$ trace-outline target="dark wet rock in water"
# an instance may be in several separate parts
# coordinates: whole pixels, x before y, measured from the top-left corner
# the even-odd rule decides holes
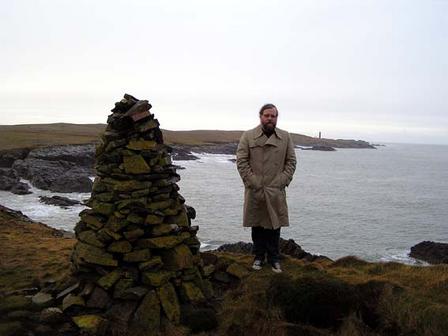
[[[17,149],[1,150],[0,153],[0,167],[10,168],[16,160],[23,159],[27,156],[31,149],[27,149],[23,148],[24,149]]]
[[[0,190],[10,191],[16,194],[22,195],[31,193],[28,185],[20,181],[18,174],[12,169],[4,168],[0,168]]]
[[[13,193],[19,195],[31,194],[30,188],[28,184],[21,182],[19,182],[13,186],[10,190]]]
[[[325,259],[331,261],[331,259],[325,256],[315,255],[309,253],[305,251],[292,239],[286,240],[280,237],[280,253],[297,259],[304,259],[308,261],[314,261],[318,259]],[[235,243],[222,245],[215,250],[218,252],[228,252],[244,254],[251,254],[253,243],[244,242],[240,242]]]
[[[316,145],[309,148],[300,148],[303,150],[309,150],[326,151],[336,151],[336,149],[330,146],[320,145]]]
[[[64,207],[72,206],[81,204],[81,202],[66,197],[60,196],[50,196],[52,197],[44,196],[39,196],[40,203],[41,202],[50,205],[54,205]]]
[[[422,260],[427,262],[431,264],[439,264],[444,263],[448,264],[448,243],[440,243],[429,241],[423,241],[412,247],[411,248],[410,256],[416,259]]]
[[[234,243],[224,244],[220,246],[215,250],[218,252],[227,252],[245,254],[251,254],[253,245],[252,243],[245,242],[239,241],[241,242]]]
[[[31,184],[40,189],[53,191],[56,192],[90,192],[93,184],[89,177],[93,175],[94,173],[92,168],[77,166],[75,163],[66,161],[55,161],[32,158],[27,158],[24,160],[18,160],[14,163],[13,168],[20,177],[30,180]]]
[[[173,160],[179,161],[186,160],[197,160],[200,158],[191,153],[221,154],[235,155],[238,143],[220,143],[218,144],[190,145],[173,145],[171,146],[173,150],[172,155]]]
[[[183,148],[183,146],[177,145],[172,145],[172,151],[171,155],[173,160],[176,161],[182,161],[197,160],[200,158],[192,154],[190,150]]]

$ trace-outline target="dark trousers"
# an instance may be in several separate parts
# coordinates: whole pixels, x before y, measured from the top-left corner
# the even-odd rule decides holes
[[[264,262],[266,253],[268,263],[273,263],[279,261],[279,246],[280,232],[280,228],[276,229],[266,229],[262,227],[252,227],[252,233],[253,249],[252,251],[255,256],[255,260],[260,260]]]

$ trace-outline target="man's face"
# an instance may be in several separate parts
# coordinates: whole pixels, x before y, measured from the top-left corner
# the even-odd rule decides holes
[[[265,109],[260,116],[260,121],[263,128],[267,131],[272,131],[274,130],[276,126],[278,113],[276,109],[274,108],[268,108],[270,109]]]

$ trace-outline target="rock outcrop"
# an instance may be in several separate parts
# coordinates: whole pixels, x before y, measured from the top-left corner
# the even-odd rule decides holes
[[[314,261],[320,259],[325,259],[331,261],[331,259],[325,256],[318,255],[314,255],[305,251],[292,239],[287,240],[280,238],[279,248],[281,255],[287,256],[298,259],[303,259],[309,261]],[[221,252],[227,252],[243,254],[251,254],[253,245],[252,243],[244,242],[236,242],[238,243],[224,244],[219,247],[214,251]]]
[[[30,151],[30,149],[22,148],[24,149],[17,149],[1,150],[0,153],[0,167],[9,168],[11,168],[13,164],[16,160],[23,159],[27,156]]]
[[[422,260],[427,262],[431,264],[439,264],[443,263],[448,264],[448,243],[440,243],[429,241],[423,241],[411,247],[410,256],[416,259]]]
[[[79,169],[75,164],[64,161],[50,161],[39,159],[27,159],[23,160],[18,160],[14,163],[13,168],[23,178],[29,180],[32,185],[40,189],[53,191],[54,192],[88,192],[91,190],[92,182],[88,176],[93,174],[93,172],[86,169]]]

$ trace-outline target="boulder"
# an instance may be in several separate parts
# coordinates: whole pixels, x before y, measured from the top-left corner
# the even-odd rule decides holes
[[[46,204],[51,205],[59,206],[64,208],[67,207],[75,205],[79,205],[82,203],[78,201],[71,199],[67,197],[59,196],[50,196],[52,197],[44,196],[39,196],[39,201]]]
[[[175,323],[179,323],[180,319],[180,308],[176,292],[172,284],[171,283],[167,283],[157,289],[157,293],[162,307],[165,314],[169,320]]]
[[[185,244],[181,244],[177,246],[162,253],[162,257],[163,263],[166,269],[176,271],[193,267],[193,256],[189,248]]]
[[[206,299],[203,293],[199,287],[193,282],[183,281],[181,287],[181,295],[184,301],[184,302],[199,303],[204,302]]]
[[[317,255],[313,255],[305,251],[292,239],[287,240],[280,238],[279,248],[281,254],[286,255],[298,259],[304,259],[308,261],[313,261],[319,259],[324,259],[330,261],[332,260],[328,257]],[[221,252],[228,252],[244,254],[251,254],[253,244],[245,242],[236,242],[238,243],[226,244],[222,245],[214,251]]]
[[[12,169],[4,168],[0,168],[0,190],[10,191],[16,194],[22,195],[32,193],[29,191],[29,187],[26,183],[21,182],[17,172]]]
[[[130,331],[139,334],[141,330],[145,330],[148,336],[155,335],[159,333],[160,326],[161,310],[160,303],[157,295],[155,291],[150,291],[144,298],[139,306],[135,312],[130,326]]]
[[[419,259],[427,262],[431,264],[448,264],[448,243],[440,243],[429,241],[423,241],[411,247],[410,256],[416,259]]]

